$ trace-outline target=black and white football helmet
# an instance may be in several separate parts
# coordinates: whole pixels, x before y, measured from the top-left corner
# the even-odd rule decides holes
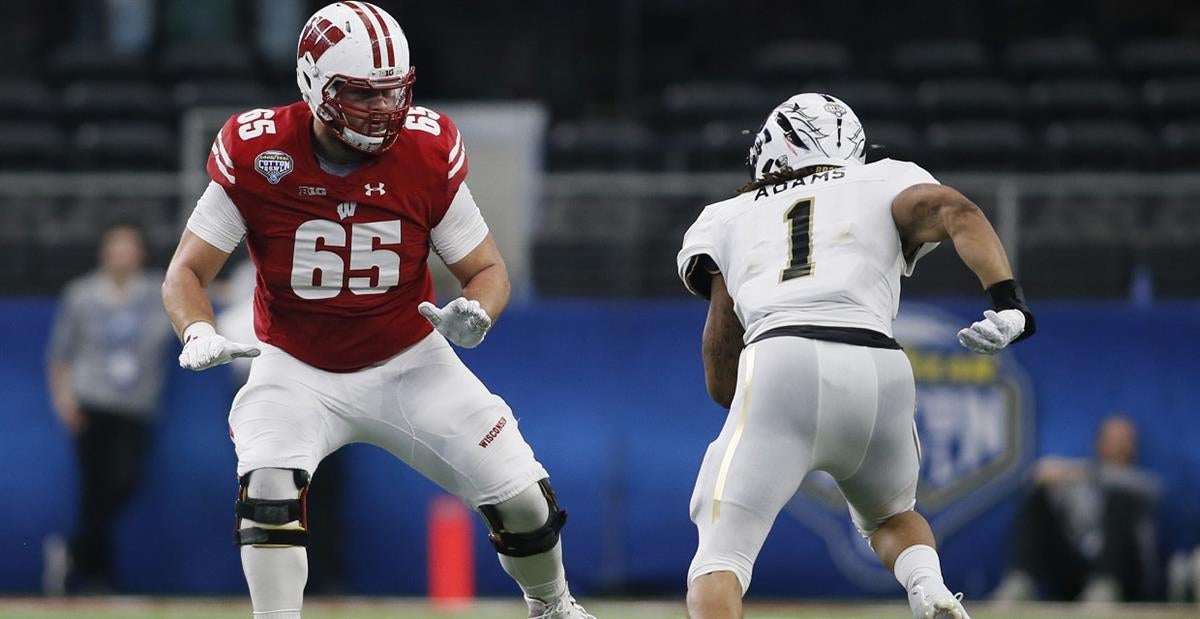
[[[746,163],[752,181],[783,168],[799,169],[815,165],[859,165],[865,163],[866,136],[863,126],[851,108],[839,99],[830,95],[817,93],[801,93],[793,96],[772,110],[757,135],[747,157]]]

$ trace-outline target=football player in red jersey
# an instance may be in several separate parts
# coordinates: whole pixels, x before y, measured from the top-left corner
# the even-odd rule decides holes
[[[480,512],[503,566],[524,590],[531,618],[590,618],[568,593],[558,532],[565,521],[545,471],[522,436],[509,408],[463,365],[446,341],[468,348],[479,344],[508,301],[509,283],[504,263],[465,182],[468,166],[462,137],[448,116],[411,104],[412,69],[405,35],[390,14],[366,2],[347,1],[328,5],[309,18],[298,43],[297,79],[304,101],[286,107],[252,110],[230,118],[216,137],[207,166],[212,181],[197,203],[167,273],[162,293],[166,310],[184,343],[180,365],[198,371],[241,357],[256,357],[248,380],[233,402],[228,420],[238,459],[237,540],[257,619],[299,619],[307,572],[305,492],[321,458],[349,442],[367,442],[385,449]],[[216,333],[206,288],[244,237],[257,270],[254,309],[258,346],[233,343]],[[431,246],[462,284],[463,294],[443,308],[436,308],[426,259]]]

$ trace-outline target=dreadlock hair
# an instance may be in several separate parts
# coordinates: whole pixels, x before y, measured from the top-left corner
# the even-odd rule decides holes
[[[778,167],[776,171],[766,174],[763,178],[750,181],[738,188],[737,193],[744,193],[757,190],[762,187],[776,185],[813,174],[820,173],[835,169],[842,166],[820,164],[808,166],[795,170],[787,166]]]

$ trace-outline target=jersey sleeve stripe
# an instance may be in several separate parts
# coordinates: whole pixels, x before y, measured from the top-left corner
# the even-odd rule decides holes
[[[458,155],[460,149],[462,145],[462,137],[460,131],[456,136],[456,140],[454,145],[449,153],[448,160],[449,163],[453,163]]]
[[[213,160],[216,165],[217,170],[232,184],[236,184],[235,178],[226,167],[218,150],[216,142],[211,149],[213,156]]]
[[[218,153],[220,159],[223,159],[224,164],[229,168],[233,170],[234,165],[232,160],[225,147],[221,138],[220,133],[217,133],[216,146],[219,152]]]
[[[463,166],[466,161],[465,148],[463,148],[458,158],[456,163],[451,168],[448,173],[447,178],[453,178]]]
[[[386,44],[386,52],[384,66],[395,66],[396,62],[395,53],[390,32],[387,24],[373,4],[369,3],[361,3],[371,14],[378,23],[381,29],[383,42]]]
[[[374,68],[382,68],[381,55],[381,48],[377,33],[374,25],[361,6],[356,2],[346,2],[346,5],[355,11],[365,26],[367,34],[371,40]]]

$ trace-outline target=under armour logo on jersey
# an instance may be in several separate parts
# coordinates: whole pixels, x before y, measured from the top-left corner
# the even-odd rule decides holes
[[[385,186],[383,182],[379,182],[376,187],[369,184],[365,184],[364,187],[365,194],[369,197],[377,194],[380,195],[385,195],[386,193]]]
[[[357,207],[357,203],[353,201],[349,201],[347,202],[342,202],[337,205],[337,210],[340,220],[345,220],[346,218],[354,216]]]

